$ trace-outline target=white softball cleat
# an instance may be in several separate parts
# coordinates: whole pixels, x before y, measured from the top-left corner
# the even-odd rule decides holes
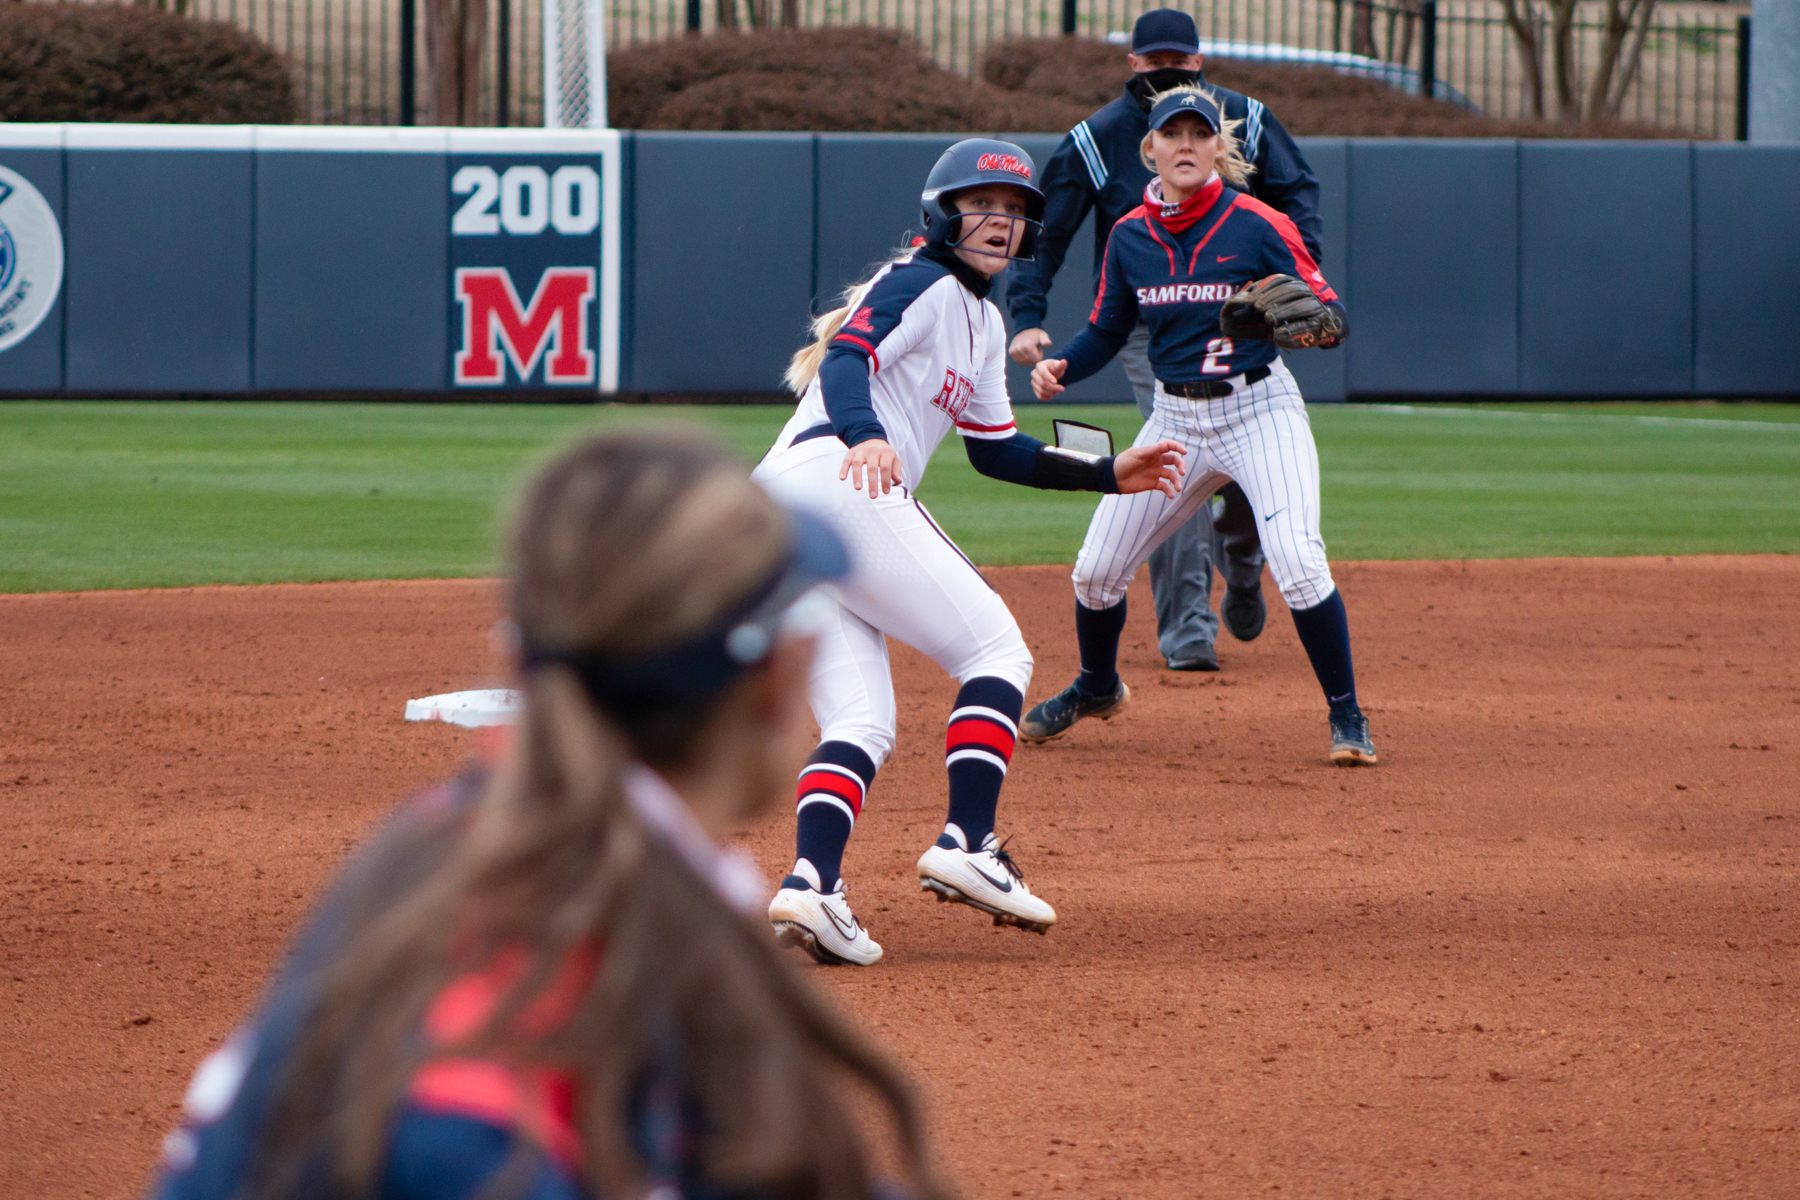
[[[883,948],[862,928],[850,908],[841,878],[835,891],[823,892],[817,870],[804,858],[797,862],[793,873],[784,878],[768,909],[768,916],[779,944],[790,947],[799,946],[822,964],[871,966],[882,958]]]
[[[918,859],[917,868],[921,890],[935,892],[939,901],[963,903],[993,916],[995,925],[1010,925],[1043,935],[1057,919],[1053,907],[1031,894],[1016,863],[991,832],[976,853],[962,849],[962,840],[948,830]]]

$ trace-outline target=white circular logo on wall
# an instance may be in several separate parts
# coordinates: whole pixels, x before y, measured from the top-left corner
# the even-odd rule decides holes
[[[18,173],[0,166],[0,351],[5,351],[30,335],[49,312],[60,290],[64,264],[62,236],[54,211],[39,191]]]

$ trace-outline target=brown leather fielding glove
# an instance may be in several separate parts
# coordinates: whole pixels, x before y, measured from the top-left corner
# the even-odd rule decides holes
[[[1291,275],[1278,274],[1253,282],[1226,300],[1220,314],[1221,333],[1236,339],[1273,340],[1281,349],[1330,348],[1342,342],[1346,329],[1341,313],[1321,303],[1307,284]]]

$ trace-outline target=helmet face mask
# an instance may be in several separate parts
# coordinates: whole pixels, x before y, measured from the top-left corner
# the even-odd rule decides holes
[[[1011,213],[994,209],[984,210],[964,210],[958,200],[977,188],[966,188],[940,195],[939,201],[941,210],[947,213],[944,245],[948,248],[982,256],[1013,261],[1029,261],[1043,223],[1021,213]],[[1002,254],[969,243],[995,219],[1007,221],[1008,248],[1013,248],[1013,235],[1018,232],[1017,253]],[[1026,201],[1025,210],[1031,212],[1030,194],[1011,185],[975,185],[981,186],[1005,186]]]
[[[960,141],[946,150],[931,170],[921,197],[921,213],[927,245],[1016,262],[1033,258],[1045,208],[1045,196],[1035,185],[1033,160],[1021,147],[1004,141],[977,138]],[[964,245],[986,222],[965,222],[961,217],[979,215],[960,213],[954,199],[960,194],[986,185],[1000,185],[1018,191],[1026,202],[1024,215],[997,212],[981,213],[983,217],[1002,217],[1025,228],[1015,253],[1007,255]]]

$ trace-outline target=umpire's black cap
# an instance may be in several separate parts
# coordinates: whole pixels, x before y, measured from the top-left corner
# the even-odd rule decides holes
[[[1140,16],[1134,26],[1131,49],[1134,54],[1143,54],[1157,51],[1170,50],[1188,54],[1199,54],[1199,38],[1196,24],[1189,14],[1171,9],[1154,9]]]

